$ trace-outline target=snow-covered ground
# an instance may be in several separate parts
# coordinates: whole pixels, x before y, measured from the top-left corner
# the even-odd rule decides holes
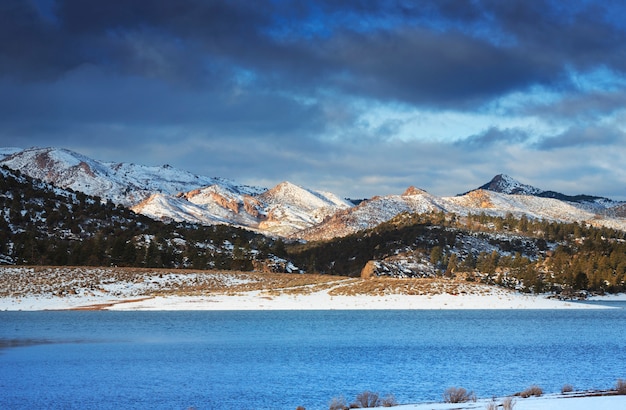
[[[114,304],[108,309],[117,310],[299,310],[402,309],[556,309],[602,308],[603,306],[547,299],[543,297],[496,291],[485,295],[462,295],[456,296],[448,294],[427,295],[345,296],[332,296],[325,292],[318,292],[305,295],[301,294],[273,296],[263,291],[253,291],[238,295],[176,296],[157,297],[131,302]]]
[[[615,410],[626,409],[626,395],[600,396],[558,395],[546,395],[541,397],[521,398],[515,398],[513,404],[512,410]],[[468,410],[489,409],[490,403],[495,403],[495,409],[502,409],[502,399],[485,399],[474,402],[464,403],[432,403],[414,404],[394,406],[393,409],[404,410]]]
[[[526,295],[497,289],[481,294],[394,295],[374,296],[368,295],[346,296],[334,296],[325,291],[314,292],[307,294],[296,294],[282,293],[277,295],[269,291],[257,290],[233,294],[209,293],[199,296],[153,296],[148,292],[137,292],[132,290],[132,285],[125,284],[117,287],[117,292],[98,293],[62,296],[44,295],[30,295],[18,298],[6,297],[0,298],[0,310],[52,310],[73,309],[89,307],[114,310],[290,310],[411,309],[559,309],[598,309],[606,306],[550,299],[540,296]]]
[[[323,275],[281,274],[223,271],[192,271],[103,267],[32,267],[0,266],[0,310],[51,310],[89,308],[125,310],[303,310],[450,309],[591,309],[608,308],[597,301],[626,301],[626,295],[593,297],[594,304],[558,300],[542,295],[525,294],[499,287],[473,282],[440,278],[391,279],[387,278],[367,279]]]

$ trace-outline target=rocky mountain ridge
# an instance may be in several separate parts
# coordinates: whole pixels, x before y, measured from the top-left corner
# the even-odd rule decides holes
[[[620,205],[621,203],[608,198],[583,194],[575,195],[567,195],[550,190],[543,190],[529,185],[523,184],[509,176],[504,174],[500,174],[495,176],[492,180],[476,189],[479,190],[486,190],[500,193],[509,194],[535,196],[543,198],[551,198],[575,204],[578,207],[596,212],[602,212],[607,209]]]
[[[126,207],[157,220],[196,223],[206,225],[225,224],[249,229],[272,235],[289,236],[300,230],[321,222],[325,218],[339,210],[349,208],[352,204],[330,193],[315,191],[286,182],[269,189],[239,184],[224,178],[200,176],[165,165],[160,167],[146,166],[128,163],[111,163],[101,162],[69,150],[56,148],[31,148],[24,150],[8,148],[0,150],[0,164],[19,171],[33,178],[37,178],[59,187],[85,193]]]
[[[361,202],[358,206],[338,212],[322,223],[307,229],[299,233],[300,237],[307,240],[327,240],[339,236],[345,236],[364,229],[370,229],[392,218],[401,212],[418,213],[438,212],[462,216],[483,214],[494,217],[503,217],[510,215],[516,218],[524,217],[559,222],[583,222],[593,226],[602,226],[626,231],[626,219],[617,216],[624,205],[617,202],[608,202],[609,207],[602,207],[603,202],[599,202],[595,207],[590,207],[588,203],[583,204],[525,194],[508,194],[480,188],[459,196],[449,197],[438,197],[421,190],[417,190],[411,187],[401,195],[392,195],[377,197]]]
[[[0,152],[0,164],[60,187],[74,190],[122,205],[157,220],[195,223],[203,225],[223,224],[249,229],[266,235],[309,240],[326,240],[374,227],[403,212],[412,213],[439,212],[458,215],[481,214],[503,217],[507,215],[564,222],[584,222],[588,224],[626,230],[623,203],[586,195],[569,196],[525,185],[506,175],[497,175],[490,182],[464,194],[452,197],[439,197],[412,186],[400,195],[378,196],[362,201],[357,206],[330,193],[311,190],[285,181],[270,189],[242,185],[223,178],[198,176],[169,166],[154,167],[125,163],[109,163],[97,161],[69,150],[54,148],[33,148],[22,150],[15,148],[2,148]]]
[[[128,163],[101,162],[72,151],[60,148],[35,148],[22,149],[6,148],[0,151],[0,164],[21,172],[33,178],[37,178],[62,188],[69,189],[102,198],[127,207],[131,207],[157,193],[171,195],[205,186],[216,185],[223,186],[231,191],[253,195],[262,192],[263,188],[240,185],[223,178],[200,176],[165,165],[161,166],[147,166]]]

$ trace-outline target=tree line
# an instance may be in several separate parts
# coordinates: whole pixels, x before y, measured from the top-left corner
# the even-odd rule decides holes
[[[61,190],[3,167],[0,174],[0,263],[31,265],[71,265],[181,268],[251,270],[255,259],[266,257],[273,247],[274,240],[249,231],[225,225],[205,226],[181,223],[163,223],[135,213],[128,209],[86,194],[69,190]]]

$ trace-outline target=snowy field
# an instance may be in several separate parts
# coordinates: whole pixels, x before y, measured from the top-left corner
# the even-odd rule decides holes
[[[238,295],[176,296],[160,296],[134,301],[126,301],[105,307],[114,310],[314,310],[387,309],[557,309],[604,308],[599,305],[591,305],[550,299],[540,296],[532,296],[496,290],[482,294],[453,295],[449,294],[425,295],[398,295],[376,296],[363,295],[353,296],[332,296],[323,291],[307,294],[269,296],[261,291],[253,291]]]
[[[551,299],[544,295],[530,295],[488,285],[443,279],[364,279],[319,275],[271,274],[240,272],[225,272],[73,267],[0,267],[0,310],[53,310],[76,309],[153,310],[338,310],[361,309],[597,309],[603,306]],[[625,295],[597,298],[607,300],[626,300]]]

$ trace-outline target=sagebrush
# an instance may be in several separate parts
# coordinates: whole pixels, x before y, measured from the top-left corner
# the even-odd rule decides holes
[[[445,391],[443,396],[444,402],[449,403],[463,403],[471,401],[476,401],[476,395],[472,392],[468,392],[465,388],[459,387],[450,387]]]
[[[543,395],[543,389],[537,385],[533,385],[528,388],[520,393],[519,394],[520,397],[524,398],[533,397],[531,396],[539,397]]]

